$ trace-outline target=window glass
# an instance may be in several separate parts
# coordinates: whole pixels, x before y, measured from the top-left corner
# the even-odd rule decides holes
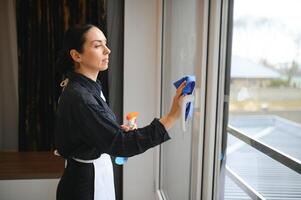
[[[229,110],[229,124],[238,129],[248,136],[258,140],[296,159],[301,160],[301,41],[301,25],[300,21],[301,15],[301,1],[295,0],[235,0],[234,3],[231,69],[230,101]],[[227,152],[227,166],[261,195],[267,199],[301,199],[301,175],[245,143],[228,133]],[[245,192],[226,175],[224,195],[225,199],[245,199]],[[243,198],[235,198],[242,196]]]

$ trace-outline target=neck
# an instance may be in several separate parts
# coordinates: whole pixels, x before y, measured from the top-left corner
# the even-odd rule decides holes
[[[96,82],[99,71],[97,70],[92,70],[86,69],[82,67],[75,69],[75,72],[78,73],[79,73]]]

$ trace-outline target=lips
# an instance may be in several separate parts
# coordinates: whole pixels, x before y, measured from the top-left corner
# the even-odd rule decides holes
[[[109,61],[108,57],[107,59],[103,59],[102,61],[106,63],[110,62]]]

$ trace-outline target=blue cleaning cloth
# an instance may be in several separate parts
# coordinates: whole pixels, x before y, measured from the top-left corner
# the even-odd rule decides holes
[[[173,83],[176,88],[178,88],[181,84],[182,82],[186,80],[186,85],[184,89],[183,90],[182,94],[187,95],[189,95],[193,93],[195,86],[195,81],[196,79],[194,75],[187,75],[178,80]],[[185,120],[187,120],[188,116],[191,117],[192,117],[192,111],[193,109],[190,102],[186,104]]]

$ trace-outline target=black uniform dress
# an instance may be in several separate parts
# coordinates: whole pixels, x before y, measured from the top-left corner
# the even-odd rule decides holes
[[[66,74],[69,81],[61,95],[56,116],[55,140],[57,149],[60,155],[66,159],[66,166],[57,188],[57,200],[114,200],[115,198],[112,165],[111,160],[109,155],[113,156],[130,157],[144,152],[148,149],[164,142],[170,138],[165,128],[156,117],[148,126],[127,132],[124,132],[117,122],[114,114],[101,96],[101,85],[99,81],[96,82],[80,74],[73,72]]]

